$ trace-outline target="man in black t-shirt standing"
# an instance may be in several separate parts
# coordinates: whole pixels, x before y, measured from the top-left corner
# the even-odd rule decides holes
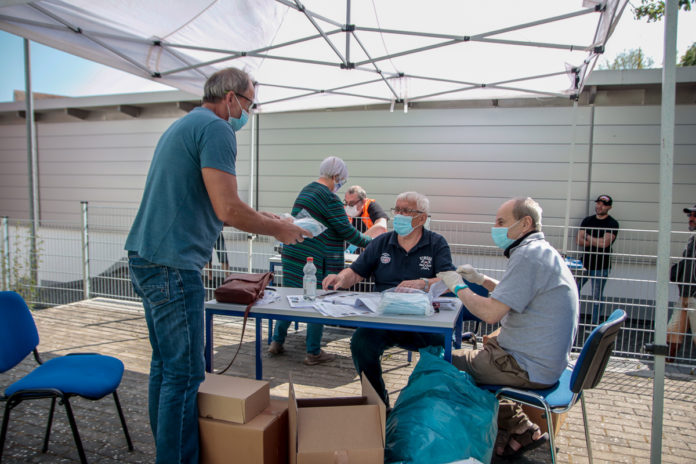
[[[596,214],[584,218],[580,226],[576,241],[583,250],[582,260],[584,269],[583,273],[577,278],[578,293],[580,293],[585,283],[589,280],[592,286],[592,296],[593,306],[591,324],[598,324],[601,312],[603,299],[603,293],[611,265],[611,247],[615,240],[619,230],[619,223],[607,213],[612,209],[613,199],[608,195],[599,195],[596,201],[595,208]]]

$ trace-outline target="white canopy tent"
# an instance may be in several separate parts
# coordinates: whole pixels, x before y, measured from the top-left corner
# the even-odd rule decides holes
[[[101,2],[86,0],[4,0],[0,6],[0,29],[99,63],[199,95],[207,76],[224,67],[233,66],[248,70],[258,82],[257,107],[259,112],[380,104],[407,109],[409,102],[514,97],[523,95],[577,98],[625,8],[627,0],[559,0],[543,3],[512,0],[469,2],[454,0],[348,0],[344,2],[320,0],[164,0]],[[677,0],[667,0],[665,31],[665,64],[663,78],[660,199],[660,233],[656,319],[656,364],[651,462],[661,462],[662,405],[669,252],[669,232],[674,134],[674,106]]]
[[[406,105],[415,101],[497,98],[524,95],[577,96],[624,10],[626,0],[578,0],[539,2],[463,2],[455,0],[416,1],[412,0],[353,0],[327,2],[320,0],[232,0],[210,1],[165,0],[102,2],[83,0],[12,0],[0,9],[0,29],[97,62],[199,95],[206,78],[217,70],[231,65],[249,71],[258,82],[258,111],[277,111],[372,104]]]

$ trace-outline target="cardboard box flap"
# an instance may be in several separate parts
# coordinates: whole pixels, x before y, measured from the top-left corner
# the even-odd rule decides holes
[[[289,382],[288,404],[289,436],[289,452],[290,464],[296,464],[297,458],[297,412],[298,406],[291,374],[290,373]]]
[[[357,397],[348,397],[326,398],[317,398],[297,399],[296,402],[298,408],[323,407],[330,406],[342,406],[361,405],[368,404],[367,396],[359,396]]]
[[[354,450],[383,448],[378,419],[378,409],[376,405],[361,405],[357,406],[339,406],[320,408],[303,408],[298,411],[298,428],[301,432],[297,443],[298,451],[305,454],[331,450]],[[318,428],[317,424],[322,424]]]
[[[378,394],[374,389],[369,381],[365,376],[361,376],[362,392],[367,399],[368,404],[373,404],[378,406],[380,415],[382,439],[383,446],[386,446],[386,430],[385,432],[386,424],[386,406]]]
[[[246,423],[262,412],[270,403],[270,388],[268,382],[230,376],[217,375],[206,373],[205,380],[199,387],[198,398],[199,416],[238,423]]]

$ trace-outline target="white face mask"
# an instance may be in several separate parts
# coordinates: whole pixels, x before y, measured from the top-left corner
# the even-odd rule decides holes
[[[353,206],[346,206],[344,207],[346,214],[350,217],[356,217],[359,215],[359,211],[356,205],[351,205]]]

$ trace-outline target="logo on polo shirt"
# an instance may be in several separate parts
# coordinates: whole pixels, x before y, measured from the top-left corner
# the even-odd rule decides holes
[[[432,257],[430,256],[423,256],[419,257],[419,267],[421,270],[430,271],[432,268]]]
[[[387,252],[383,252],[380,258],[380,262],[383,264],[387,264],[390,263],[391,259],[391,257],[389,253]]]

